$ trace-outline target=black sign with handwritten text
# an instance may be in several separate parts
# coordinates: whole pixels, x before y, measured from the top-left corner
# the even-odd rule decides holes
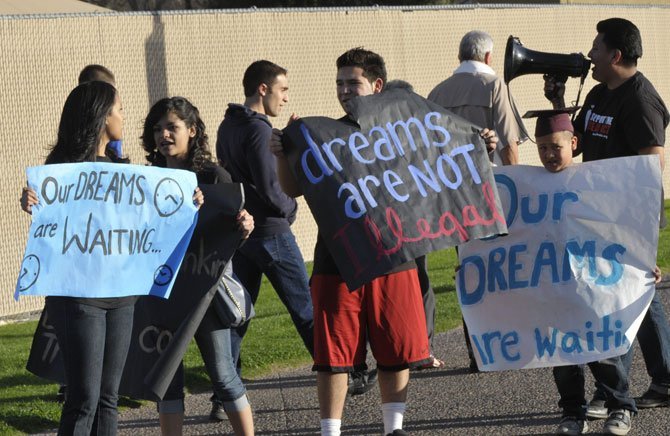
[[[394,90],[357,99],[352,102],[350,120],[335,120],[323,117],[302,118],[285,128],[285,151],[327,246],[349,288],[354,289],[403,263],[425,254],[470,240],[506,233],[507,229],[502,213],[485,145],[479,134],[480,128],[413,93],[403,90]]]

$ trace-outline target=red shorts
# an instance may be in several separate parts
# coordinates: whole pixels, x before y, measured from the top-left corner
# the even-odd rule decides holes
[[[314,308],[314,371],[345,372],[365,367],[366,351],[366,338],[369,342],[379,369],[392,371],[405,369],[425,363],[430,355],[423,302],[416,270],[412,269],[381,276],[351,292],[339,275],[314,275],[311,279],[311,291]]]

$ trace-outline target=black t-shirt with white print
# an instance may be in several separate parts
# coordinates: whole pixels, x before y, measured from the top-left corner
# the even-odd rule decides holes
[[[609,90],[605,84],[596,85],[586,97],[584,105],[574,123],[575,131],[581,134],[581,147],[584,162],[603,159],[638,155],[640,149],[652,146],[664,146],[665,138],[665,130],[670,120],[670,115],[663,101],[649,80],[644,77],[642,73],[639,72],[615,89]],[[664,228],[667,224],[661,197],[660,220],[660,227]]]
[[[665,141],[665,130],[670,118],[667,108],[652,84],[638,71],[633,77],[612,91],[604,84],[600,84],[593,88],[586,97],[584,105],[574,123],[575,130],[581,134],[581,146],[584,162],[602,159],[637,155],[640,149],[655,145],[663,146]]]

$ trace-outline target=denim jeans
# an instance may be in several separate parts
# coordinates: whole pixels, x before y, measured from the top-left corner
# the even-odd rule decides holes
[[[237,373],[231,350],[231,329],[222,327],[212,306],[210,306],[195,335],[195,339],[198,346],[213,387],[214,392],[221,402],[231,402],[245,395],[246,390],[240,377]]]
[[[296,242],[294,235],[289,231],[272,236],[261,238],[249,238],[237,251],[233,258],[233,267],[234,273],[250,294],[255,304],[259,293],[262,275],[265,274],[288,311],[298,332],[310,354],[313,355],[313,309],[307,274],[302,256]],[[231,331],[232,352],[239,371],[240,365],[240,349],[242,339],[248,327],[248,323]]]
[[[596,381],[596,386],[605,396],[605,405],[609,410],[616,409],[627,409],[634,413],[637,412],[635,402],[629,392],[628,380],[620,357],[615,357],[601,361],[588,363],[588,365]],[[584,419],[586,407],[584,369],[584,365],[567,365],[553,368],[553,374],[560,397],[558,405],[563,409],[563,416],[575,416]]]
[[[639,343],[644,359],[648,374],[651,378],[651,383],[658,388],[668,390],[670,387],[670,330],[663,306],[659,299],[657,294],[655,294],[648,310],[644,317],[636,337]],[[634,347],[631,347],[627,354],[621,357],[627,375],[630,371],[634,353]]]
[[[118,390],[131,339],[134,305],[129,305],[113,309],[105,309],[77,302],[70,298],[62,298],[60,307],[64,312],[63,328],[56,332],[62,352],[67,386],[67,393],[62,412],[58,434],[66,436],[77,435],[87,436],[91,433],[95,418],[97,430],[96,435],[117,435],[117,412]]]
[[[222,403],[235,401],[247,393],[241,379],[238,374],[231,352],[230,329],[223,326],[212,306],[210,306],[194,336],[211,382],[216,396]],[[159,402],[159,411],[165,410],[171,413],[183,411],[184,385],[183,361],[179,367],[163,398],[163,402]]]

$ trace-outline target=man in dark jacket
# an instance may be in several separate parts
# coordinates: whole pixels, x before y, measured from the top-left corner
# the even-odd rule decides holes
[[[267,145],[273,131],[268,117],[277,117],[288,100],[288,83],[285,69],[269,61],[261,60],[253,63],[246,70],[243,80],[245,104],[230,104],[218,131],[216,148],[219,161],[230,173],[234,182],[242,183],[245,191],[245,207],[254,218],[255,228],[246,243],[238,249],[233,260],[234,272],[247,289],[255,303],[259,293],[262,275],[265,274],[289,312],[296,327],[308,351],[313,355],[313,322],[312,303],[304,261],[290,226],[296,219],[297,205],[295,199],[286,195],[281,188],[277,179],[276,162]],[[238,360],[238,373],[240,366],[239,354],[241,341],[247,329],[246,325],[231,331],[233,357]]]

